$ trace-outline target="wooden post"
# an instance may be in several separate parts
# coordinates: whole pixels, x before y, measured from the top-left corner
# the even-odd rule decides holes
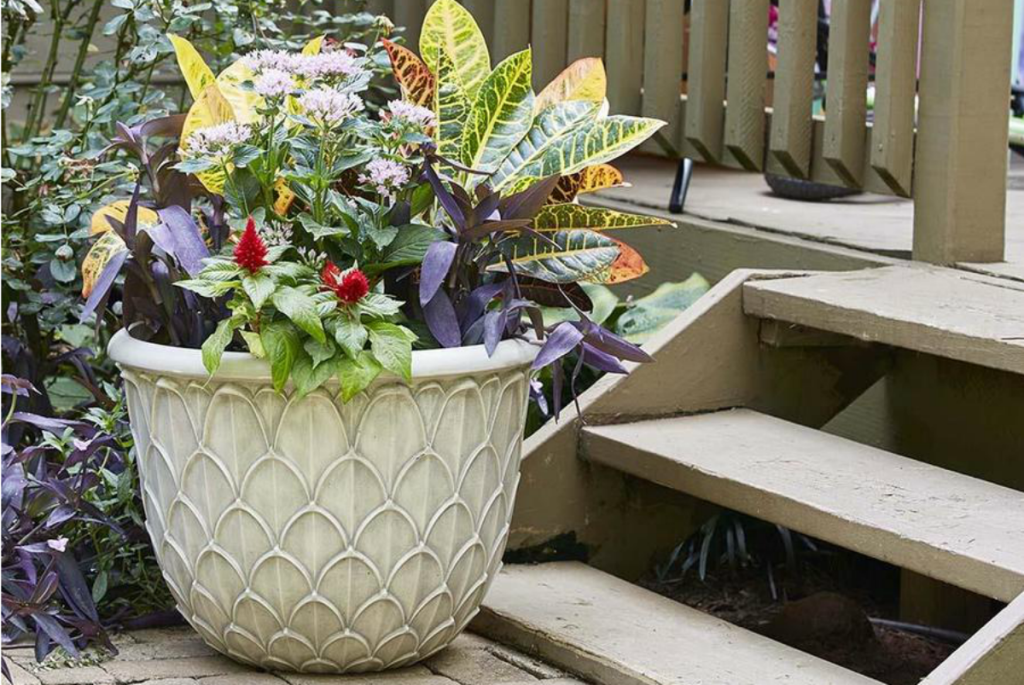
[[[924,4],[923,38],[914,188],[915,202],[913,258],[938,264],[1002,261],[1004,256],[1007,173],[1009,64],[1013,5],[1006,0],[930,0]]]
[[[753,171],[761,171],[764,164],[765,98],[768,65],[767,48],[767,33],[769,0],[732,0],[730,7],[729,25],[727,101],[724,140],[725,147],[744,168]]]
[[[668,122],[663,134],[674,145],[679,138],[681,114],[681,86],[683,63],[684,0],[646,0],[646,29],[644,53],[642,114],[648,117],[659,118]],[[642,150],[659,153],[662,149],[654,140],[646,142]]]
[[[494,30],[494,40],[491,47],[491,61],[496,64],[512,53],[522,50],[530,43],[530,2],[522,0],[493,0],[495,17]]]
[[[812,104],[816,40],[817,0],[780,0],[778,51],[778,63],[776,72],[771,129],[770,152],[789,174],[801,178],[807,178],[810,172],[813,133],[812,120]]]
[[[569,63],[584,57],[603,57],[605,42],[605,5],[604,1],[584,0],[569,0],[569,16],[567,58]]]
[[[611,111],[620,114],[639,114],[641,110],[641,90],[644,61],[644,32],[645,0],[608,0],[605,66],[608,72],[608,98]]]
[[[871,0],[833,0],[828,63],[827,106],[824,136],[823,157],[848,187],[860,188],[863,184],[866,129],[866,101],[870,44]]]
[[[684,139],[694,146],[707,162],[719,161],[721,156],[723,128],[729,9],[729,4],[720,0],[693,0],[691,7],[691,23],[688,68],[688,79],[686,115],[684,126]]]
[[[531,41],[533,52],[533,79],[534,89],[538,92],[566,67],[567,43],[568,0],[533,0],[532,9],[532,32]]]

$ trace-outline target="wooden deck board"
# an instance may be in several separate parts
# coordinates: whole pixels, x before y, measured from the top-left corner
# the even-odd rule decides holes
[[[961,271],[916,265],[902,265],[848,273],[824,273],[800,277],[752,282],[744,285],[744,311],[750,315],[787,322],[1002,370],[1024,374],[1024,285],[965,273]]]
[[[698,683],[740,685],[879,685],[875,681],[753,633],[577,562],[561,562],[532,566],[505,567],[490,590],[471,628],[495,640],[512,644],[602,685],[694,685]]]
[[[1009,602],[1024,590],[1024,493],[903,457],[745,409],[735,409],[708,414],[584,428],[582,452],[587,459],[799,531],[983,595]]]

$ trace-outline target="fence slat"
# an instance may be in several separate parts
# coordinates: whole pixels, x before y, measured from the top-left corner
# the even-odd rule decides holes
[[[621,114],[639,114],[641,107],[641,88],[643,76],[643,68],[644,22],[639,19],[644,16],[645,0],[608,0],[606,30],[605,64],[608,71],[608,98],[611,111]]]
[[[699,151],[705,161],[717,161],[721,158],[722,144],[728,29],[728,3],[722,0],[692,0],[691,12],[686,120],[684,126],[684,138]]]
[[[568,0],[533,0],[531,45],[533,50],[533,81],[535,90],[539,90],[553,79],[566,66],[567,48]]]
[[[472,13],[489,45],[493,44],[495,29],[495,17],[494,4],[493,0],[462,0],[462,4]],[[395,0],[399,3],[403,0]]]
[[[393,17],[396,25],[406,27],[405,35],[408,47],[419,53],[419,34],[427,6],[425,0],[398,0],[395,7]]]
[[[866,130],[866,97],[868,78],[870,25],[871,21],[871,0],[833,0],[830,27],[825,135],[823,154],[825,159],[848,187],[861,188],[863,180]]]
[[[816,40],[817,0],[779,0],[778,59],[775,81],[770,147],[770,154],[793,176],[805,179],[809,173],[812,147],[812,104]]]
[[[1010,60],[1013,5],[1005,0],[930,0],[924,4],[924,14],[917,143],[915,148],[914,181],[915,205],[913,259],[942,264],[1002,261],[1004,256],[1008,140],[1007,99],[1010,83]]]
[[[874,117],[870,164],[896,195],[911,197],[912,189],[917,53],[921,0],[883,0],[880,5],[878,44],[876,62]]]
[[[523,49],[530,43],[530,2],[526,0],[493,0],[495,17],[495,30],[491,53],[492,62],[496,63],[502,60],[507,56]]]
[[[604,56],[605,36],[605,3],[601,1],[587,0],[570,0],[569,7],[569,14],[567,59],[569,63],[584,57],[600,57]]]
[[[744,168],[754,171],[762,171],[764,163],[765,113],[765,94],[768,68],[767,39],[769,0],[731,0],[729,19],[727,101],[724,140],[725,147]]]
[[[367,0],[366,7],[366,11],[378,15],[386,15],[389,17],[393,17],[394,7],[394,0]]]
[[[681,120],[681,84],[682,80],[685,0],[647,0],[646,5],[642,109],[642,115],[665,120],[667,125],[661,132],[674,147],[679,139]],[[646,151],[657,152],[663,148],[655,141],[648,141],[642,148]]]

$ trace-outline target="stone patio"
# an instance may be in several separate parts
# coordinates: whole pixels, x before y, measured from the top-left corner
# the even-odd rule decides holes
[[[10,665],[15,685],[113,685],[141,683],[148,685],[359,685],[380,683],[390,685],[482,685],[495,683],[527,685],[544,681],[544,685],[584,685],[584,681],[571,677],[564,672],[527,655],[473,634],[463,634],[447,649],[416,666],[386,673],[343,676],[267,673],[246,667],[218,654],[199,639],[194,630],[183,628],[144,630],[116,636],[114,641],[120,653],[114,657],[93,654],[74,664],[53,658],[41,665],[34,663],[31,647],[6,648],[3,652]]]

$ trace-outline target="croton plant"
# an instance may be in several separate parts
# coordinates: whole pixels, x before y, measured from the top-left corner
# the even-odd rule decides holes
[[[657,219],[578,205],[577,195],[623,183],[621,173],[606,163],[648,139],[664,122],[608,114],[601,60],[586,59],[575,62],[538,94],[533,92],[530,49],[509,56],[492,69],[486,43],[471,15],[454,0],[439,0],[431,6],[421,31],[419,54],[393,41],[382,40],[402,97],[376,108],[363,101],[375,49],[315,39],[299,53],[258,49],[215,76],[187,40],[170,36],[194,103],[186,114],[123,127],[111,146],[135,153],[143,170],[133,198],[111,203],[96,214],[91,228],[99,237],[84,264],[86,317],[96,310],[100,321],[117,275],[123,272],[122,315],[133,336],[173,345],[201,347],[206,370],[214,374],[226,349],[245,350],[268,361],[278,391],[290,380],[301,395],[337,376],[343,401],[352,398],[384,371],[410,379],[412,349],[484,344],[490,354],[502,339],[524,337],[541,346],[534,367],[541,368],[575,351],[580,361],[610,372],[623,372],[622,360],[646,361],[647,354],[589,319],[592,305],[581,283],[623,283],[648,271],[641,257],[608,231],[664,223]],[[547,326],[541,307],[573,310]],[[555,385],[563,383],[561,363],[553,366]],[[171,138],[155,149],[150,141]]]

